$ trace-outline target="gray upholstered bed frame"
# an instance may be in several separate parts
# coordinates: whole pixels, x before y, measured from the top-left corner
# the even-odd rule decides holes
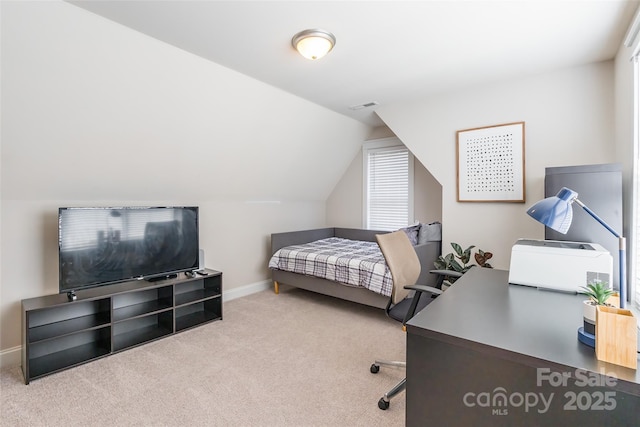
[[[364,288],[347,286],[325,279],[278,270],[271,270],[275,293],[279,293],[279,284],[284,284],[351,301],[379,308],[386,308],[389,298]],[[339,237],[353,240],[376,241],[375,235],[387,232],[381,231],[332,227],[326,228],[291,232],[275,233],[271,235],[271,246],[272,254],[282,247],[310,242],[321,239],[332,237]],[[441,241],[432,241],[414,247],[421,263],[422,268],[418,283],[432,286],[436,284],[437,276],[428,273],[434,268],[434,262],[441,253]]]

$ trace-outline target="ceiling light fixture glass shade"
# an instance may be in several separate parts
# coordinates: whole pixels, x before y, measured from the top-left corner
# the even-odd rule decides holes
[[[301,55],[308,59],[315,60],[323,57],[334,47],[336,40],[334,35],[326,31],[318,29],[309,29],[297,33],[292,39],[292,45]]]

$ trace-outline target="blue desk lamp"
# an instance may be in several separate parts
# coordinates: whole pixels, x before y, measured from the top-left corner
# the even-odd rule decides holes
[[[536,203],[527,210],[527,214],[544,225],[562,234],[566,234],[571,225],[573,214],[572,204],[575,202],[612,234],[619,239],[619,277],[620,299],[620,308],[624,308],[626,303],[626,239],[619,234],[578,199],[578,193],[570,189],[564,187],[554,196],[546,198]]]

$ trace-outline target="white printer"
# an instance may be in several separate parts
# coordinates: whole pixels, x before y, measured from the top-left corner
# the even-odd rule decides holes
[[[599,244],[563,241],[519,239],[512,247],[509,276],[509,283],[567,292],[577,292],[582,287],[596,280],[612,284],[612,255]]]

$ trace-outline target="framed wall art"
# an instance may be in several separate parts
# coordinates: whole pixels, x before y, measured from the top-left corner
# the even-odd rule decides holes
[[[524,181],[525,165],[524,158],[525,122],[518,122],[457,131],[457,202],[525,202],[525,192]]]

